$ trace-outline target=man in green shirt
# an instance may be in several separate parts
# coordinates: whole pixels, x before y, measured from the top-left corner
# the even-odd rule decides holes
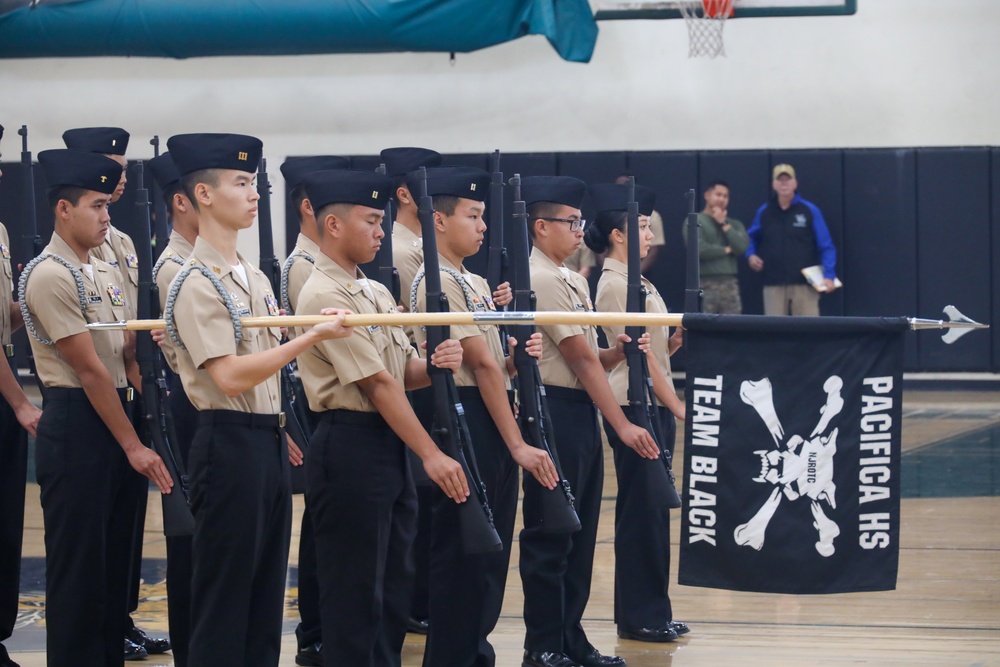
[[[704,192],[705,208],[698,216],[699,236],[699,254],[701,285],[704,294],[703,313],[719,313],[740,314],[742,310],[737,275],[738,269],[737,258],[743,256],[749,246],[749,238],[742,222],[728,216],[730,190],[728,184],[717,179],[710,182]],[[686,222],[682,226],[682,234],[686,244],[688,231]]]

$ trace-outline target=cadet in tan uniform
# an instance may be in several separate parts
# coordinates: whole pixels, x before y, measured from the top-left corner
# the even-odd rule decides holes
[[[543,339],[543,353],[539,366],[552,418],[554,437],[563,471],[575,494],[582,529],[570,535],[541,534],[541,488],[530,478],[524,477],[524,529],[520,535],[520,568],[524,592],[524,616],[526,628],[524,667],[621,666],[626,662],[617,656],[604,656],[587,639],[581,621],[589,596],[603,479],[603,450],[597,422],[598,408],[626,444],[637,449],[648,459],[660,454],[649,433],[629,422],[615,399],[604,372],[625,358],[620,345],[608,350],[599,350],[595,328],[576,325],[539,326]],[[593,311],[586,279],[563,266],[564,260],[575,252],[582,241],[584,224],[580,209],[587,185],[573,177],[550,177],[528,177],[522,180],[522,194],[528,206],[528,228],[534,244],[530,259],[531,282],[537,296],[538,311]]]
[[[414,279],[423,262],[422,233],[418,215],[418,206],[417,199],[410,190],[405,176],[423,167],[430,168],[441,166],[442,156],[434,150],[412,147],[398,147],[381,150],[380,156],[386,168],[386,172],[394,181],[395,188],[391,197],[395,204],[395,218],[393,226],[393,262],[400,275],[401,295],[400,304],[403,308],[403,312],[408,312],[410,307],[409,294]]]
[[[451,326],[451,335],[462,342],[464,363],[454,377],[470,431],[472,445],[503,548],[501,552],[472,555],[463,553],[459,514],[453,503],[436,493],[432,524],[430,579],[430,627],[423,666],[495,665],[495,652],[488,640],[501,612],[517,505],[518,470],[515,461],[551,489],[558,480],[549,454],[524,442],[511,408],[512,395],[510,380],[514,368],[504,354],[497,325]],[[443,291],[453,312],[484,312],[506,304],[513,300],[509,285],[504,282],[494,294],[485,279],[462,268],[463,259],[475,254],[482,244],[486,228],[483,217],[491,176],[487,171],[465,167],[443,167],[427,170],[427,193],[433,197],[434,219]],[[427,312],[423,266],[412,285],[411,308],[414,312]]]
[[[418,216],[417,201],[406,182],[406,176],[422,167],[436,167],[441,165],[442,157],[437,151],[415,147],[398,147],[381,150],[380,156],[386,168],[386,173],[395,181],[391,198],[394,203],[395,219],[392,228],[393,263],[400,275],[400,302],[403,312],[408,312],[410,307],[410,290],[417,272],[423,264],[422,233]],[[431,527],[431,517],[434,495],[434,486],[424,473],[419,459],[409,451],[411,466],[417,491],[418,505],[417,534],[414,545],[415,574],[408,629],[412,633],[427,634],[429,614],[429,582]],[[432,392],[429,387],[409,393],[414,410],[426,430],[430,428],[433,416]],[[406,334],[415,345],[417,339],[413,327],[405,327]]]
[[[427,369],[400,327],[373,326],[357,331],[353,337],[319,344],[299,356],[299,367],[312,410],[321,413],[321,422],[313,437],[306,472],[318,548],[324,664],[356,667],[399,666],[406,627],[413,570],[410,554],[416,526],[415,490],[406,454],[406,445],[419,455],[427,474],[453,502],[465,502],[469,487],[458,463],[442,453],[421,427],[404,394],[404,389],[429,385]],[[357,266],[373,260],[383,235],[381,222],[392,185],[390,178],[375,173],[342,170],[316,172],[307,176],[304,184],[320,225],[320,254],[299,298],[299,314],[314,314],[330,306],[360,313],[396,313],[396,306],[390,293],[380,283],[367,279]],[[455,340],[443,342],[430,358],[437,367],[457,369],[461,362],[461,345]]]
[[[187,264],[172,283],[164,311],[169,333],[178,347],[177,364],[185,390],[200,414],[189,457],[192,509],[194,515],[191,665],[277,665],[280,651],[282,611],[291,517],[288,454],[283,431],[278,370],[309,346],[325,338],[351,334],[337,321],[318,326],[284,345],[279,345],[279,328],[242,329],[238,317],[277,315],[278,303],[262,273],[245,262],[236,250],[238,231],[254,224],[259,196],[253,183],[263,144],[254,137],[225,134],[190,134],[171,137],[167,142],[186,195],[199,212],[199,235]]]
[[[139,386],[137,368],[123,332],[89,332],[86,323],[125,319],[128,306],[119,271],[90,254],[104,241],[109,223],[107,208],[123,168],[104,156],[69,150],[40,152],[39,161],[50,187],[48,196],[55,215],[55,231],[45,252],[26,266],[20,284],[22,310],[44,391],[45,408],[37,430],[36,463],[45,526],[47,665],[120,665],[122,661],[122,619],[126,616],[131,532],[136,500],[133,467],[168,493],[172,483],[160,457],[142,445],[130,422],[129,377]]]
[[[0,223],[0,334],[0,343],[5,361],[0,361],[0,476],[0,667],[17,667],[8,655],[2,643],[12,635],[17,617],[27,461],[27,432],[34,436],[41,413],[29,400],[18,382],[11,341],[11,333],[22,325],[19,303],[12,299],[13,292],[10,243],[6,227]],[[0,140],[3,136],[3,126],[0,124]]]
[[[165,152],[147,163],[160,188],[172,230],[168,244],[153,267],[152,275],[158,290],[160,310],[165,306],[170,284],[183,267],[193,251],[199,228],[197,213],[180,185],[180,176],[169,152]],[[192,536],[166,536],[167,566],[166,580],[170,642],[175,667],[187,667],[191,627],[190,619],[192,566],[191,560]],[[170,338],[165,337],[159,347],[168,366],[167,377],[170,389],[168,399],[177,441],[172,444],[183,468],[187,469],[190,448],[197,423],[197,412],[190,402],[177,373],[176,350]]]
[[[302,287],[312,272],[319,249],[319,235],[314,211],[305,191],[303,180],[306,175],[315,171],[348,168],[350,161],[337,155],[289,158],[280,166],[288,199],[299,216],[300,230],[295,247],[282,266],[280,302],[288,315],[294,314]],[[296,629],[298,648],[296,665],[322,667],[322,642],[316,546],[310,507],[307,497],[300,526],[298,580],[298,607],[301,620]],[[304,465],[304,452],[298,448],[299,443],[289,443],[292,465]],[[315,430],[316,422],[303,425],[310,435]],[[292,339],[298,332],[296,328],[289,328],[287,336]]]
[[[171,650],[169,640],[150,637],[135,625],[131,617],[138,605],[143,538],[147,498],[145,482],[138,476],[134,477],[137,486],[135,516],[133,527],[131,567],[128,612],[124,620],[125,650],[125,659],[143,659],[143,653],[158,654]],[[124,192],[126,183],[127,161],[125,156],[130,136],[124,129],[113,127],[92,127],[67,130],[62,137],[68,149],[100,154],[114,160],[123,167],[122,175],[111,197],[111,203],[118,201]],[[127,306],[125,311],[126,319],[135,319],[138,300],[138,261],[133,242],[129,236],[110,224],[105,241],[90,252],[97,258],[117,268],[123,277],[123,290]],[[141,421],[135,426],[140,436],[148,439],[144,432],[145,426]],[[141,420],[143,409],[136,405],[135,418]]]
[[[613,451],[618,484],[615,518],[615,619],[620,637],[649,642],[668,642],[689,631],[687,624],[674,620],[669,595],[670,542],[668,492],[670,481],[665,469],[666,459],[650,460],[624,445],[611,425],[605,420],[604,427]],[[598,213],[595,222],[586,228],[585,242],[596,253],[607,253],[597,291],[597,310],[608,312],[625,312],[627,303],[628,261],[627,217],[628,187],[620,184],[600,184],[591,187],[590,196]],[[675,393],[671,379],[669,357],[681,346],[681,330],[671,337],[667,326],[647,326],[652,354],[648,356],[649,371],[657,401],[656,416],[661,425],[663,451],[673,452],[677,418],[684,419],[685,407]],[[635,195],[639,205],[640,259],[649,252],[654,238],[649,218],[655,202],[655,194],[650,190],[637,185]],[[609,381],[615,398],[625,414],[630,415],[628,404],[628,364],[623,360],[610,370]],[[651,281],[641,278],[646,294],[645,312],[667,313],[666,305]],[[604,326],[609,341],[624,333],[625,326]]]
[[[122,128],[108,127],[92,127],[67,130],[62,136],[65,144],[68,149],[101,154],[117,162],[123,167],[122,176],[111,197],[111,203],[118,201],[124,192],[127,181],[127,160],[125,156],[130,137],[129,133]],[[94,256],[117,268],[125,280],[124,290],[128,307],[127,314],[129,319],[134,319],[137,305],[138,279],[138,262],[134,244],[129,236],[110,224],[105,241],[91,252]]]

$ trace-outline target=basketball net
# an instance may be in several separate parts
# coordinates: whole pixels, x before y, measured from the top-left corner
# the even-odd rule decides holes
[[[680,0],[673,3],[674,7],[681,13],[687,26],[689,37],[689,57],[710,57],[725,56],[723,30],[726,20],[733,15],[734,0]]]

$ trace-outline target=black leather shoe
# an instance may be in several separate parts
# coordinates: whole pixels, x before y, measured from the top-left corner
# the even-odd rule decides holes
[[[539,652],[525,651],[522,663],[522,667],[580,667],[577,663],[561,653],[547,652]]]
[[[410,616],[407,621],[407,632],[416,634],[427,635],[429,630],[429,621],[418,619]]]
[[[142,660],[149,656],[145,648],[125,638],[124,641],[124,660],[129,661]]]
[[[678,636],[686,634],[690,632],[690,627],[686,623],[678,621],[670,621],[668,624],[670,628],[674,630]]]
[[[675,629],[668,624],[667,626],[654,628],[640,628],[634,629],[618,628],[618,635],[620,638],[645,642],[672,642],[678,638],[678,634]]]
[[[623,667],[627,664],[625,660],[618,656],[614,656],[602,655],[596,648],[592,648],[590,652],[582,656],[568,656],[572,661],[584,667]]]
[[[143,631],[137,627],[133,626],[126,634],[126,639],[139,646],[143,647],[149,655],[161,654],[171,650],[171,644],[169,639],[163,638],[151,638]]]
[[[323,667],[322,646],[322,642],[317,642],[304,647],[300,647],[295,659],[295,664],[306,667]]]

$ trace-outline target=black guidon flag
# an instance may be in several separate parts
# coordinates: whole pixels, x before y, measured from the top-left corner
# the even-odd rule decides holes
[[[679,584],[745,591],[794,594],[838,593],[895,589],[898,566],[902,375],[905,318],[772,318],[751,316],[685,315],[687,421],[685,425],[684,472]]]

